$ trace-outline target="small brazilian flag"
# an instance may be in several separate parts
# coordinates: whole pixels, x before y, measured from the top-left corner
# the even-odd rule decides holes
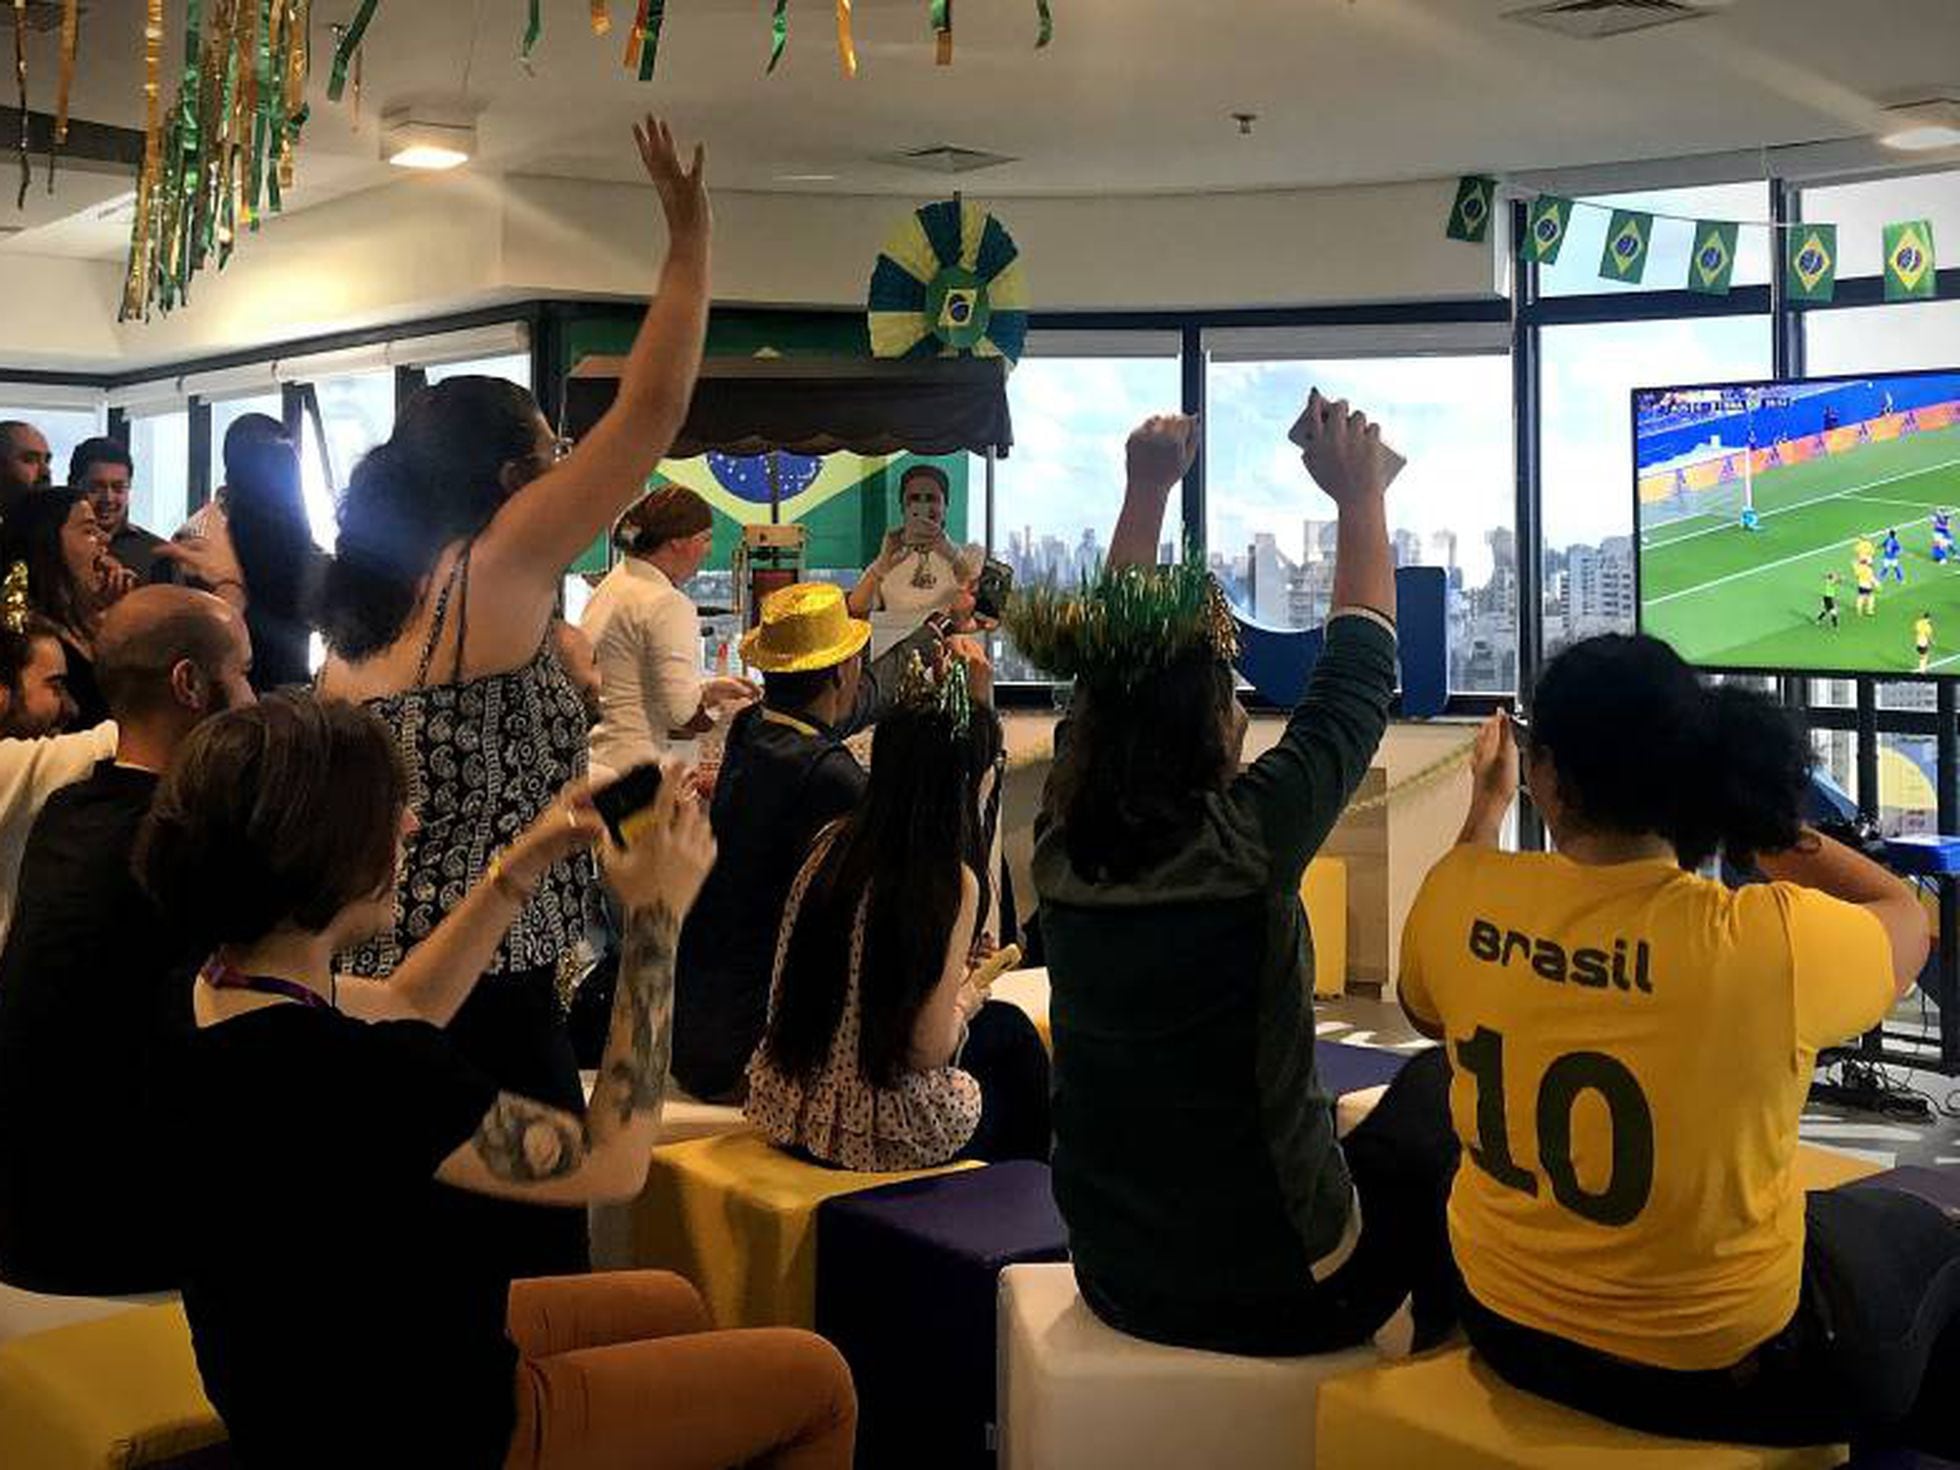
[[[1543,194],[1531,204],[1528,216],[1526,236],[1521,246],[1521,255],[1526,262],[1545,266],[1555,265],[1566,238],[1573,206],[1572,199]]]
[[[1785,238],[1786,274],[1786,294],[1791,301],[1809,303],[1829,303],[1835,298],[1837,226],[1826,224],[1789,226]]]
[[[1602,256],[1599,273],[1605,279],[1637,284],[1642,280],[1650,246],[1653,216],[1648,213],[1616,209],[1612,215]]]
[[[1937,291],[1937,267],[1932,223],[1924,219],[1890,224],[1884,229],[1885,297],[1887,301],[1897,301],[1933,298]]]
[[[1447,232],[1448,238],[1481,244],[1487,237],[1495,204],[1496,180],[1488,176],[1465,176],[1460,181]]]
[[[1691,292],[1720,296],[1729,295],[1734,270],[1739,227],[1735,222],[1701,221],[1695,225],[1695,246],[1690,265],[1688,287]]]

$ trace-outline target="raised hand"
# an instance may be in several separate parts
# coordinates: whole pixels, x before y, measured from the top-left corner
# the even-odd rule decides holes
[[[589,782],[580,779],[567,785],[559,795],[502,854],[498,865],[513,883],[526,890],[534,888],[547,871],[565,858],[594,845],[604,833],[604,827],[594,807]]]
[[[1303,462],[1318,485],[1343,509],[1354,503],[1381,497],[1406,463],[1400,455],[1382,443],[1379,427],[1358,410],[1351,410],[1346,400],[1328,402],[1316,387],[1310,395],[1307,406],[1293,433],[1301,447]]]
[[[637,827],[631,845],[624,848],[607,841],[602,865],[607,883],[628,911],[662,909],[679,921],[690,910],[716,858],[716,848],[707,813],[696,795],[691,771],[677,763],[664,763],[662,784],[649,821]]]
[[[711,228],[711,212],[704,179],[705,155],[704,145],[696,144],[690,166],[683,167],[671,129],[665,121],[648,115],[642,124],[635,124],[634,137],[646,172],[661,199],[671,241],[678,243],[705,243]]]
[[[1200,442],[1200,423],[1195,416],[1172,414],[1152,416],[1132,431],[1126,446],[1126,469],[1129,487],[1164,492],[1182,479],[1195,460]]]

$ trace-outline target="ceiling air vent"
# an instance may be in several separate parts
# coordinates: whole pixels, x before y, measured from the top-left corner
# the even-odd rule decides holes
[[[873,161],[943,175],[958,175],[971,173],[1017,162],[1015,158],[953,145],[936,145],[882,156]]]
[[[1572,39],[1597,40],[1706,17],[1726,8],[1728,0],[1555,0],[1551,3],[1535,5],[1506,12],[1503,19],[1555,32]]]
[[[56,32],[60,29],[65,7],[61,0],[27,0],[23,17],[27,31],[33,32]],[[86,3],[78,7],[78,16],[85,16],[90,8]]]

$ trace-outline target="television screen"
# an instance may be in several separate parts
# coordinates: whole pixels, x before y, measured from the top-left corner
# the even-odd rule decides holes
[[[1638,390],[1633,395],[1636,503],[1636,589],[1641,630],[1664,639],[1698,667],[1738,671],[1960,676],[1960,410],[1960,368],[1949,371]]]

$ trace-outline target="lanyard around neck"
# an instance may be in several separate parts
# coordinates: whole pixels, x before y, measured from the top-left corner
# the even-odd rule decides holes
[[[326,997],[298,982],[281,977],[246,974],[214,956],[200,971],[200,978],[215,989],[236,989],[277,996],[296,1001],[311,1008],[332,1010],[333,1006]]]

